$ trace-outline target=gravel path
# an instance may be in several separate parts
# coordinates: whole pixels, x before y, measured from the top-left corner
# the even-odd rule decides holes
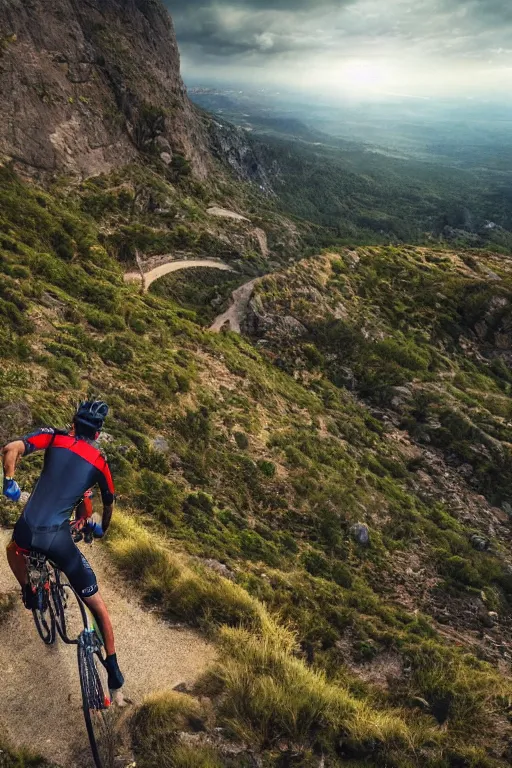
[[[225,218],[228,218],[243,221],[251,221],[248,218],[238,213],[222,208],[214,206],[206,210],[209,215]]]
[[[158,279],[170,273],[177,271],[204,267],[226,271],[234,271],[232,267],[225,263],[220,261],[208,259],[200,260],[176,260],[163,264],[144,274],[144,290],[147,291],[152,283]],[[131,272],[124,275],[125,282],[141,282],[141,272]]]
[[[223,313],[216,318],[209,331],[220,332],[225,325],[229,323],[229,329],[238,333],[241,333],[241,325],[253,292],[254,286],[260,278],[256,278],[244,284],[232,292],[232,305]]]
[[[1,672],[0,723],[15,746],[27,746],[63,768],[88,768],[92,765],[83,718],[75,649],[58,641],[54,647],[46,648],[37,635],[31,614],[24,609],[20,600],[0,629],[0,668]],[[114,572],[101,545],[83,548],[96,572],[102,593],[109,608],[116,633],[118,657],[127,681],[123,690],[126,700],[138,705],[146,694],[194,681],[215,658],[214,649],[196,633],[188,629],[174,628],[143,608],[128,591],[126,583]],[[12,532],[0,529],[0,592],[18,591],[7,563],[3,550]],[[127,752],[119,766],[129,765],[130,756]],[[128,704],[127,713],[133,708]]]

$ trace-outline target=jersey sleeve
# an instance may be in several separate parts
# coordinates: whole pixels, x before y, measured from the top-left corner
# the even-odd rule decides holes
[[[99,475],[98,482],[100,489],[102,500],[104,505],[111,505],[115,500],[115,490],[110,470],[107,461],[104,459],[103,465],[99,469]]]
[[[25,447],[25,456],[27,456],[38,450],[46,450],[52,443],[56,433],[54,428],[49,427],[39,429],[21,438]]]

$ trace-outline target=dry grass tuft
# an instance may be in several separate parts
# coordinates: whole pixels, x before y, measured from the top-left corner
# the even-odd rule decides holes
[[[223,657],[213,670],[203,678],[202,685],[214,691],[221,692],[220,711],[226,725],[239,739],[261,747],[283,741],[303,750],[316,739],[334,745],[343,741],[362,743],[372,742],[390,747],[399,745],[413,747],[417,737],[397,711],[381,712],[356,699],[348,689],[329,683],[323,673],[306,666],[304,662],[293,654],[296,641],[293,633],[274,622],[267,614],[264,628],[258,634],[242,628],[222,628],[220,633]]]
[[[192,697],[171,691],[155,694],[148,697],[132,719],[132,727],[134,747],[137,754],[137,765],[143,768],[159,767],[164,768],[217,768],[220,764],[215,761],[213,752],[206,750],[193,750],[179,743],[179,733],[192,730],[196,732],[204,730],[208,715],[199,702]]]
[[[163,546],[156,543],[147,532],[130,517],[118,513],[112,536],[107,540],[115,562],[127,577],[136,582],[139,589],[146,598],[158,603],[167,614],[184,620],[193,625],[208,629],[221,625],[253,625],[259,622],[259,604],[244,589],[212,572],[193,567],[183,558],[170,552]]]

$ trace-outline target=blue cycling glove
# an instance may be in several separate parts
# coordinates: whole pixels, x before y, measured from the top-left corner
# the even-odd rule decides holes
[[[105,535],[101,524],[96,522],[92,522],[88,522],[86,527],[88,531],[92,533],[95,538],[101,538]]]
[[[4,477],[3,484],[3,495],[11,501],[16,502],[20,500],[21,494],[21,490],[17,482],[12,478]]]

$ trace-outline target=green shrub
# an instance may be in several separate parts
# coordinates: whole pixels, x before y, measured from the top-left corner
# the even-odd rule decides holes
[[[133,361],[134,355],[132,348],[127,344],[122,336],[112,336],[105,339],[99,346],[99,352],[102,359],[105,363],[117,365],[123,367]]]
[[[249,440],[246,434],[242,432],[236,431],[238,432],[234,432],[234,438],[237,445],[241,450],[247,450],[249,446]]]
[[[269,478],[273,478],[276,475],[277,469],[275,464],[268,460],[262,459],[257,462],[258,468],[262,474]]]
[[[165,768],[222,768],[221,763],[215,759],[214,751],[198,749],[197,753],[192,753],[179,742],[179,734],[185,731],[199,732],[205,729],[206,716],[203,708],[198,701],[189,696],[170,691],[150,695],[144,702],[133,717],[131,722],[132,738],[138,765],[144,768],[154,768],[158,766]]]

